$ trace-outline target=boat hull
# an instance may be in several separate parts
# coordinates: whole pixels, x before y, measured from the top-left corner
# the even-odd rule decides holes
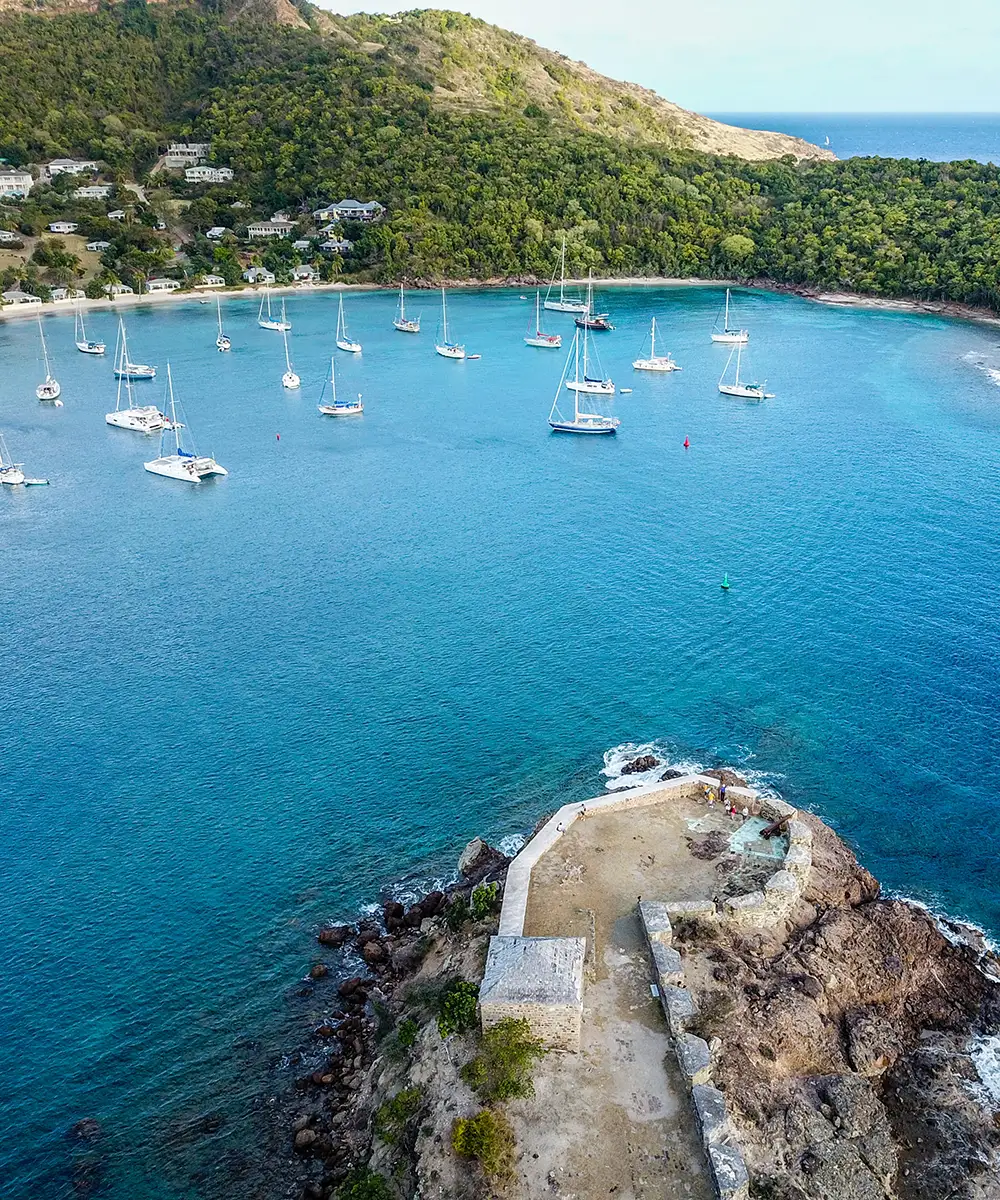
[[[106,351],[106,347],[104,343],[94,342],[87,342],[77,341],[76,347],[80,353],[95,355],[104,355]]]
[[[141,408],[125,409],[106,413],[106,423],[111,426],[131,431],[147,434],[158,433],[171,427],[168,419],[153,406]]]
[[[617,420],[607,418],[593,417],[588,418],[582,416],[578,421],[561,421],[550,419],[549,424],[553,432],[594,435],[611,435],[615,434],[619,424]]]
[[[294,372],[288,371],[282,375],[282,386],[287,389],[292,390],[298,389],[301,385],[300,377]]]
[[[41,402],[52,402],[58,399],[61,394],[61,386],[56,380],[48,379],[36,388],[36,397]]]
[[[409,333],[420,333],[420,327],[419,320],[397,320],[393,320],[393,326],[397,331]]]
[[[285,322],[263,319],[258,319],[258,324],[260,328],[273,331],[282,332],[286,332],[290,331],[292,327],[290,322]]]
[[[362,344],[342,339],[338,339],[336,342],[337,347],[342,351],[350,353],[362,353]]]
[[[762,387],[757,388],[741,385],[718,384],[718,389],[721,394],[742,398],[758,400],[764,400],[767,395]]]
[[[611,380],[601,381],[596,382],[584,381],[579,382],[572,380],[568,380],[565,385],[568,390],[583,393],[605,395],[615,395],[615,386]]]
[[[229,338],[223,335],[217,338],[216,342],[217,350],[221,352],[231,351],[231,342]]]
[[[635,360],[632,365],[635,370],[655,372],[670,372],[681,369],[672,359],[668,358],[657,357],[652,359],[645,359]]]
[[[574,314],[587,312],[587,305],[585,301],[581,300],[577,301],[571,300],[547,300],[543,302],[543,306],[546,310]]]
[[[525,337],[523,342],[528,346],[542,348],[561,348],[562,340],[560,335],[553,335],[549,336]]]
[[[319,405],[318,410],[322,415],[334,417],[338,417],[360,415],[363,413],[363,403],[351,405]]]
[[[0,484],[15,486],[24,483],[26,478],[23,472],[19,467],[13,466],[0,470]]]
[[[437,354],[448,359],[457,360],[465,359],[466,355],[464,347],[449,345],[435,345],[435,349]]]
[[[605,332],[614,330],[615,326],[604,318],[596,318],[588,319],[585,317],[578,317],[575,322],[578,327],[592,331]]]
[[[747,344],[749,340],[749,335],[748,331],[727,331],[720,333],[712,333],[711,340],[716,343],[727,344]]]
[[[227,477],[228,471],[216,463],[214,459],[203,457],[191,457],[180,455],[168,455],[143,463],[145,471],[165,477],[186,482],[197,483],[206,478],[217,475]]]
[[[120,368],[116,368],[114,372],[115,377],[120,379],[124,378],[130,381],[145,380],[153,380],[156,376],[156,368],[151,366],[138,364],[126,364],[124,370]]]

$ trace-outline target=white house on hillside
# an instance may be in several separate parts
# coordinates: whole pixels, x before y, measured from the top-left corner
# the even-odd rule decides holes
[[[233,168],[222,166],[200,165],[187,168],[185,172],[185,178],[187,182],[219,183],[231,181],[234,176]]]
[[[155,292],[169,292],[181,289],[181,283],[175,279],[165,278],[156,278],[147,280],[146,287],[146,291],[150,293]]]
[[[102,252],[110,248],[111,242],[104,240],[94,240],[86,244],[86,250],[93,252]]]
[[[209,228],[204,236],[211,240],[221,240],[228,231],[227,227],[218,226]]]
[[[207,274],[202,277],[199,287],[213,288],[225,286],[225,278],[220,275],[212,274]]]
[[[107,215],[109,220],[118,221],[124,220],[126,215],[125,210],[117,209],[112,211],[109,211]]]
[[[106,293],[113,297],[121,295],[130,295],[134,294],[134,290],[128,285],[120,283],[105,285],[104,289]]]
[[[317,222],[335,220],[348,220],[364,222],[371,222],[379,220],[385,212],[384,208],[378,201],[361,202],[348,198],[319,210],[314,211],[312,215]]]
[[[21,236],[18,232],[0,229],[0,244],[12,244],[21,241]]]
[[[243,279],[252,284],[273,284],[275,281],[275,275],[270,271],[261,267],[252,267],[243,272]]]
[[[347,253],[352,248],[353,243],[346,239],[329,239],[320,244],[321,250],[331,253]]]
[[[68,221],[56,221],[48,224],[48,230],[53,233],[62,234],[71,234],[76,232],[79,227],[78,222]]]
[[[62,286],[51,289],[51,301],[58,303],[72,301],[84,298],[85,294],[83,290]]]
[[[34,180],[29,172],[17,169],[4,168],[0,170],[0,196],[9,197],[26,197],[32,188]]]
[[[111,185],[99,185],[88,185],[74,189],[72,194],[75,199],[106,199],[112,190]]]
[[[248,225],[248,234],[251,238],[274,237],[285,237],[295,229],[295,223],[287,220],[273,220],[258,222],[253,222]]]
[[[47,169],[51,179],[63,174],[70,174],[97,173],[100,164],[93,160],[79,160],[68,158],[61,158],[53,160],[47,164]]]
[[[168,147],[163,163],[167,167],[188,167],[198,164],[208,158],[210,151],[210,143],[172,143]]]
[[[4,304],[21,305],[41,305],[42,301],[40,297],[23,292],[19,287],[2,292],[2,299]]]
[[[303,264],[295,267],[292,273],[295,280],[299,282],[314,282],[318,277],[318,272],[310,265]]]

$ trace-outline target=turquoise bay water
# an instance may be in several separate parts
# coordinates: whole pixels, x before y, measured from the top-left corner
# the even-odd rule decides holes
[[[234,353],[216,354],[213,309],[189,303],[127,314],[134,356],[172,369],[198,444],[230,468],[230,478],[193,488],[144,473],[151,443],[103,424],[113,396],[110,364],[72,351],[72,316],[45,319],[66,407],[49,411],[36,404],[37,329],[22,320],[0,325],[0,423],[15,454],[53,486],[0,494],[3,572],[0,857],[5,968],[0,1000],[0,1189],[7,1198],[69,1197],[92,1163],[99,1194],[118,1200],[275,1196],[255,1149],[268,1134],[269,1095],[295,1073],[280,1062],[327,1003],[293,994],[315,955],[315,924],[348,915],[389,880],[445,874],[468,837],[521,832],[546,808],[600,791],[602,753],[621,742],[656,740],[679,759],[738,761],[841,828],[887,885],[997,931],[996,681],[1000,391],[986,369],[1000,365],[997,331],[933,318],[826,308],[792,297],[740,293],[737,316],[752,328],[751,368],[766,375],[777,399],[756,406],[720,396],[714,388],[727,354],[707,339],[721,297],[715,289],[609,290],[617,330],[598,341],[606,368],[634,393],[615,399],[623,429],[615,440],[550,436],[545,422],[563,357],[520,344],[531,306],[514,292],[455,293],[448,308],[456,332],[483,360],[456,364],[434,356],[435,297],[413,296],[426,324],[419,338],[392,332],[393,295],[350,295],[347,311],[364,356],[338,359],[341,393],[365,392],[364,418],[326,421],[314,412],[337,315],[332,295],[289,299],[301,394],[283,392],[281,339],[255,327],[256,304],[239,298],[224,305]],[[660,379],[630,370],[653,312],[683,371]],[[73,1122],[93,1115],[105,1133],[91,1148],[66,1139]],[[89,331],[114,343],[114,316],[94,313]]]

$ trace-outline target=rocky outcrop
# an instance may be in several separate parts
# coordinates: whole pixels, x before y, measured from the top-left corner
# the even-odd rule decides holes
[[[624,765],[621,770],[621,775],[627,775],[647,772],[654,769],[660,765],[660,760],[651,754],[646,754],[638,757]]]
[[[509,860],[502,852],[490,846],[479,837],[470,841],[461,854],[458,864],[459,873],[470,883],[477,883],[505,869]]]
[[[980,948],[945,939],[931,916],[916,906],[880,896],[879,885],[832,830],[813,817],[801,817],[812,831],[813,865],[806,885],[784,928],[753,932],[721,924],[685,945],[674,935],[687,964],[686,979],[700,1015],[694,1027],[703,1037],[721,1037],[715,1080],[722,1089],[759,1195],[784,1200],[983,1200],[1000,1197],[1000,1131],[990,1114],[972,1102],[967,1082],[975,1075],[968,1057],[969,1035],[984,1023],[1000,1020],[1000,989],[980,970]]]

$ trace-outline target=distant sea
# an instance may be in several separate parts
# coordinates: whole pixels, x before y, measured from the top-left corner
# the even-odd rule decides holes
[[[1000,163],[1000,113],[937,114],[865,113],[730,113],[708,113],[715,120],[750,128],[778,131],[803,138],[817,145],[823,145],[829,136],[829,148],[841,159],[858,156],[902,157],[937,161],[976,160],[981,162]]]

